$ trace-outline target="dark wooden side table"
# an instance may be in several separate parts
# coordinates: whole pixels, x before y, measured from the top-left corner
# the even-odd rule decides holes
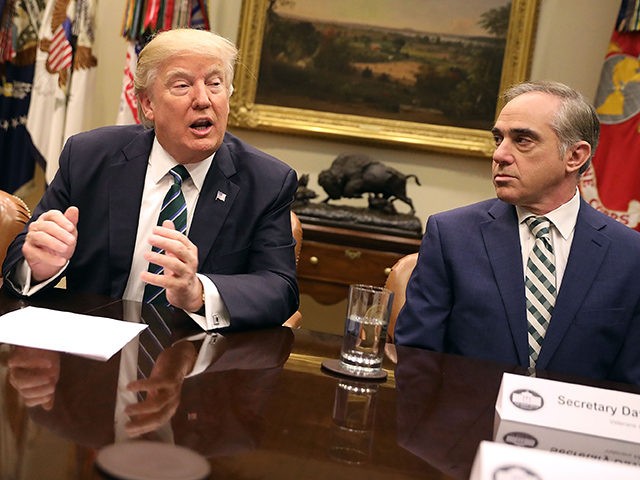
[[[297,274],[301,293],[308,294],[319,303],[327,305],[335,304],[346,298],[348,293],[348,286],[353,283],[360,283],[383,286],[392,267],[399,258],[418,251],[421,239],[388,234],[374,233],[360,230],[307,223],[303,222],[303,239]]]

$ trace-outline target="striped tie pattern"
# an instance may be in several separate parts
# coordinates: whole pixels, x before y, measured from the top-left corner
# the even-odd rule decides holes
[[[528,217],[525,221],[535,239],[535,243],[528,259],[525,278],[525,291],[528,327],[529,361],[531,369],[535,367],[541,348],[544,337],[550,321],[556,298],[555,259],[550,237],[550,222],[545,216],[537,217]]]
[[[172,342],[172,332],[165,320],[154,304],[150,304],[148,309],[143,309],[143,316],[140,322],[148,324],[148,328],[143,331],[139,337],[138,360],[138,378],[148,378],[151,374],[153,367],[162,351],[171,346]],[[147,311],[152,314],[149,322],[145,319]]]
[[[187,226],[187,213],[186,202],[181,189],[182,183],[189,178],[189,174],[186,168],[182,165],[177,165],[171,169],[169,173],[173,176],[174,183],[172,184],[163,201],[160,214],[158,220],[158,225],[162,225],[165,220],[171,220],[174,224],[176,230],[184,234]],[[143,299],[144,303],[151,303],[165,306],[169,305],[163,288],[148,284],[145,287]],[[148,271],[155,274],[162,274],[163,268],[150,262]],[[164,253],[164,251],[153,247],[153,252]]]

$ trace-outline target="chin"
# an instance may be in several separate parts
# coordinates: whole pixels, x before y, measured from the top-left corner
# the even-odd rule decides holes
[[[515,195],[511,194],[511,195],[507,192],[499,188],[496,188],[496,196],[501,200],[507,203],[514,204],[518,203],[517,202],[518,197]]]

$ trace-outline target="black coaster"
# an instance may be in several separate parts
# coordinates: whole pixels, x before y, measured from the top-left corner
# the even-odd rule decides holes
[[[344,368],[339,359],[324,359],[321,364],[322,368],[333,374],[343,377],[347,377],[361,381],[378,381],[376,382],[386,381],[387,373],[385,370],[381,369],[376,373],[371,375],[358,375]]]
[[[96,465],[98,469],[113,477],[120,479],[133,480],[202,480],[209,477],[210,471],[209,462],[201,455],[194,451],[187,448],[171,444],[149,441],[129,441],[105,446],[99,452],[96,459]]]

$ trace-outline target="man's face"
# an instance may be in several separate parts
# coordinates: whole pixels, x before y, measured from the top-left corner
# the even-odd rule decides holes
[[[168,59],[159,69],[156,77],[149,89],[140,96],[141,104],[146,117],[154,123],[155,133],[159,142],[176,161],[183,164],[199,162],[211,155],[220,147],[226,130],[229,111],[229,95],[225,83],[223,62],[218,59],[197,54],[185,54]]]
[[[492,130],[496,144],[492,165],[493,181],[497,196],[505,202],[521,206],[537,214],[547,213],[569,200],[575,192],[576,182],[567,170],[567,160],[571,152],[561,156],[559,148],[559,141],[551,126],[554,116],[561,104],[557,97],[541,92],[531,92],[519,96],[508,102],[502,110]]]

